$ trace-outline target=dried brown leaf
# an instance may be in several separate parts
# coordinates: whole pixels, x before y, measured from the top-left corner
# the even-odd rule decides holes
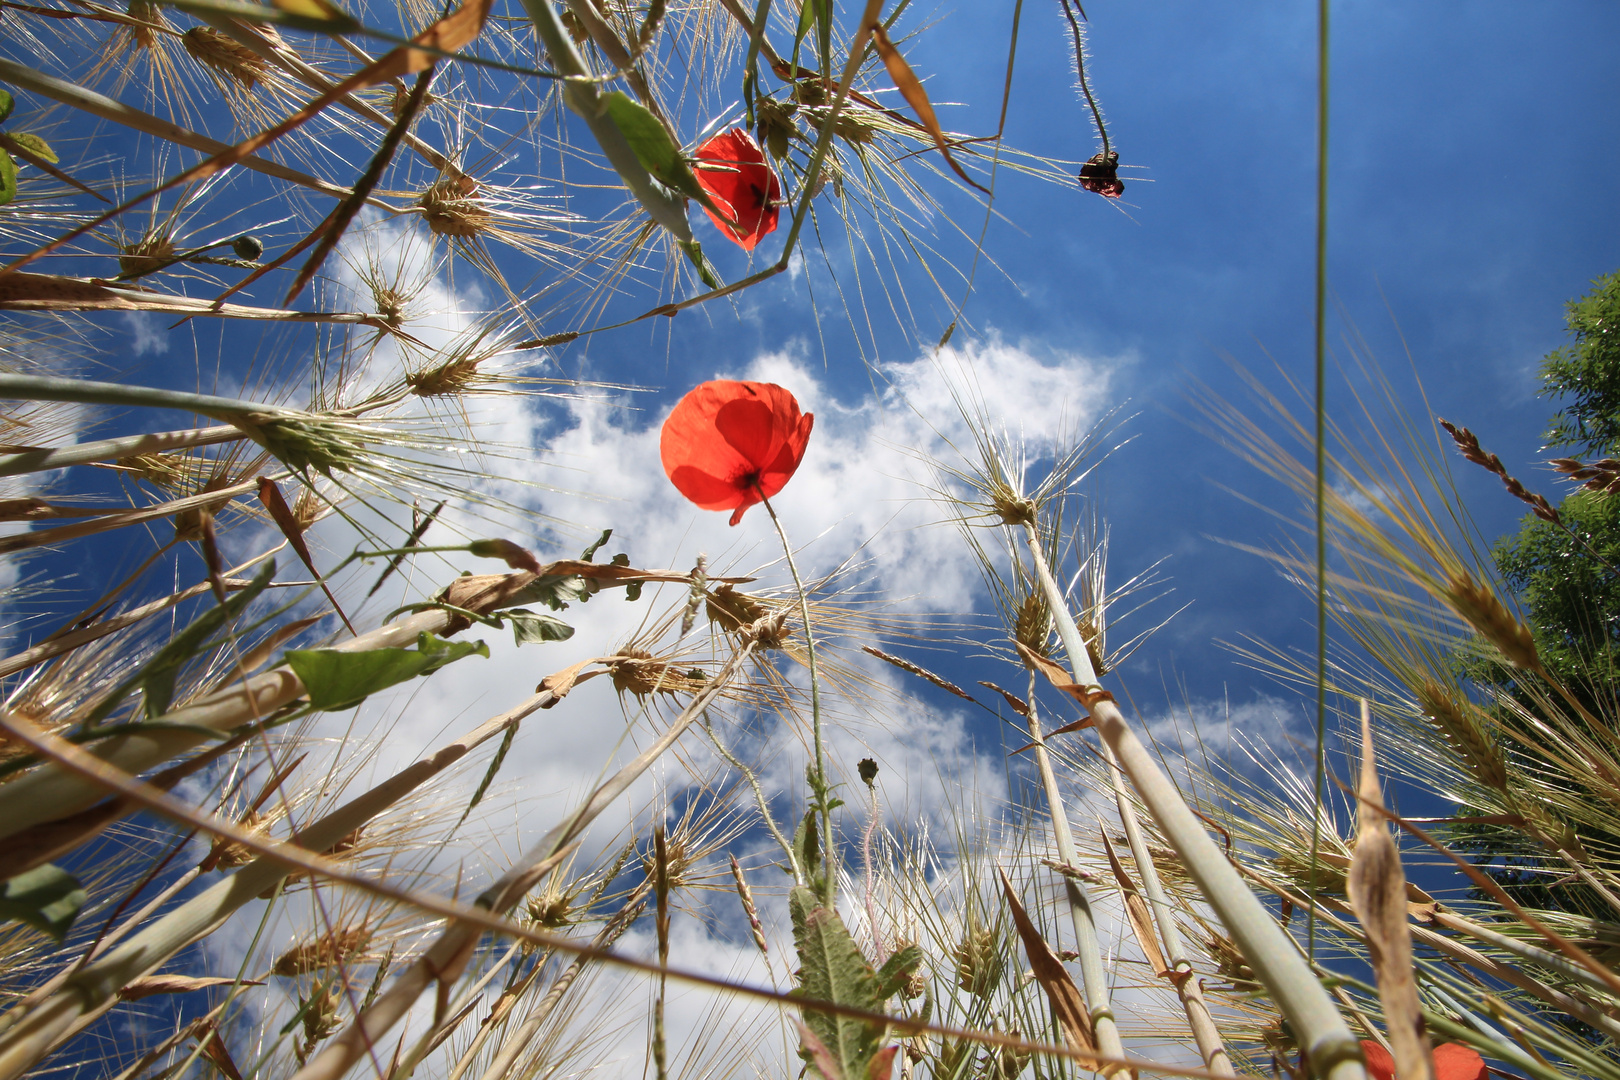
[[[1053,1013],[1058,1019],[1069,1042],[1076,1049],[1095,1053],[1097,1048],[1093,1036],[1090,1017],[1079,991],[1059,959],[1034,925],[1018,898],[1004,870],[998,869],[1006,899],[1035,977],[1046,993]]]
[[[952,169],[964,182],[989,195],[989,190],[971,179],[952,156],[933,108],[920,81],[888,37],[882,25],[875,22],[870,28],[874,45],[890,77],[934,140],[936,146]]]
[[[1125,901],[1127,913],[1134,932],[1149,965],[1158,976],[1169,979],[1171,973],[1162,953],[1148,905],[1121,863],[1103,825],[1099,820],[1100,836],[1113,873]]]
[[[1397,1076],[1410,1080],[1432,1080],[1432,1054],[1415,982],[1408,917],[1408,894],[1399,852],[1381,811],[1383,804],[1376,768],[1369,704],[1364,698],[1361,703],[1362,749],[1358,838],[1348,872],[1347,889],[1352,907],[1367,936],[1369,957],[1375,974]]]

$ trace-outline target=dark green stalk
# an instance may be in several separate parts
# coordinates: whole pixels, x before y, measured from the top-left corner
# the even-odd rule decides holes
[[[1316,644],[1316,723],[1313,818],[1309,887],[1313,903],[1316,895],[1325,776],[1327,609],[1325,498],[1325,352],[1329,71],[1329,0],[1318,0],[1317,174],[1316,199],[1314,349],[1315,391],[1315,462],[1316,596],[1317,625]],[[1315,906],[1307,910],[1307,957],[1314,959],[1316,936]]]

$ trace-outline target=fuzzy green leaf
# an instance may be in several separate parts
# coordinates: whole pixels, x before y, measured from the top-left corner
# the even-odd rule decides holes
[[[890,956],[877,973],[877,995],[880,1001],[885,1002],[896,994],[905,986],[924,959],[922,951],[918,945],[912,943]]]
[[[6,90],[0,88],[0,124],[8,119],[14,109],[15,103],[13,96]]]
[[[350,652],[327,649],[288,651],[285,660],[306,686],[312,706],[320,710],[336,711],[356,706],[371,694],[436,670],[473,653],[488,658],[490,651],[484,642],[451,642],[424,631],[420,636],[415,650],[389,648]]]
[[[59,164],[59,158],[44,139],[36,135],[25,133],[10,133],[10,137],[24,150],[52,164]]]
[[[643,167],[656,179],[667,187],[683,195],[696,200],[706,208],[719,213],[660,120],[648,109],[621,91],[615,91],[603,97],[603,106],[609,119],[623,135]]]
[[[6,151],[0,149],[0,205],[8,204],[16,198],[18,192],[17,175],[17,169],[14,161]]]
[[[790,910],[800,969],[796,997],[833,1003],[871,1011],[881,1011],[885,1000],[879,994],[878,978],[835,911],[821,906],[814,892],[801,885],[790,892]],[[887,1025],[819,1012],[807,1004],[803,1010],[804,1022],[826,1050],[843,1078],[867,1078],[883,1057],[882,1043],[887,1032]],[[841,1080],[832,1076],[812,1057],[806,1058],[825,1080]]]
[[[502,611],[501,616],[509,621],[513,628],[515,644],[536,643],[567,640],[573,636],[574,628],[553,617],[523,609]]]
[[[8,879],[0,888],[0,920],[23,922],[50,935],[60,943],[87,900],[87,893],[74,877],[53,864],[48,863]]]

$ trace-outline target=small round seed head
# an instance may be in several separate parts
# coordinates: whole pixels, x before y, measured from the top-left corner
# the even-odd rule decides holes
[[[231,244],[232,250],[236,257],[245,261],[257,261],[263,256],[265,248],[263,242],[256,237],[246,234],[235,237]]]
[[[265,59],[219,31],[206,27],[193,27],[182,35],[183,46],[193,58],[210,68],[235,80],[245,89],[252,89],[269,69]]]
[[[525,904],[530,922],[545,929],[554,930],[568,926],[576,920],[575,903],[578,895],[553,887],[541,895],[530,898]]]
[[[480,203],[476,182],[465,176],[444,175],[428,187],[417,200],[425,222],[434,234],[459,238],[473,238],[485,231],[493,219],[491,212]]]

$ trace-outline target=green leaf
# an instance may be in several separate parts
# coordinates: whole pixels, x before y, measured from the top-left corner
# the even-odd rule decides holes
[[[540,603],[554,610],[565,610],[570,601],[584,602],[589,599],[591,592],[590,585],[584,578],[577,576],[554,576],[539,577],[512,596],[511,603],[521,605]]]
[[[705,286],[711,290],[723,287],[723,282],[704,255],[699,242],[695,239],[687,242],[682,242],[680,246],[696,269],[700,278]]]
[[[613,530],[609,528],[604,530],[596,541],[584,549],[580,557],[581,561],[588,562],[593,560],[597,552],[612,536]]]
[[[13,96],[6,90],[0,88],[0,123],[3,123],[11,114],[14,108],[15,102]]]
[[[10,133],[10,137],[25,150],[37,157],[53,164],[59,163],[59,158],[44,139],[36,135],[24,133]]]
[[[817,879],[817,871],[821,864],[819,833],[815,810],[809,810],[805,815],[795,833],[793,843],[794,855],[807,877],[811,879]]]
[[[53,864],[48,863],[8,879],[0,889],[0,920],[19,921],[47,933],[60,943],[87,900],[87,893],[74,877]]]
[[[451,642],[424,631],[420,636],[415,650],[389,648],[352,652],[328,649],[288,651],[284,659],[305,685],[312,706],[320,710],[335,711],[356,706],[371,694],[436,670],[466,656],[476,654],[488,658],[490,654],[485,642]]]
[[[648,109],[620,90],[603,96],[602,103],[609,119],[624,136],[640,163],[655,179],[681,194],[696,200],[709,210],[719,213],[660,120]]]
[[[909,981],[912,975],[925,959],[919,945],[911,944],[891,955],[876,974],[877,994],[880,1001],[885,1002],[899,992]]]
[[[144,692],[144,714],[147,720],[155,720],[169,711],[173,698],[176,680],[182,667],[203,650],[216,633],[264,591],[276,573],[276,562],[269,559],[246,588],[227,595],[224,604],[212,603],[189,625],[162,648],[133,676],[109,693],[88,717],[83,726],[87,730],[94,727],[114,711],[127,694],[139,686]]]
[[[634,602],[639,600],[644,582],[640,581],[631,581],[626,584],[625,591],[625,598],[627,602]],[[623,552],[612,556],[611,565],[630,567],[629,556]]]
[[[16,198],[18,192],[17,177],[17,169],[14,161],[6,151],[0,148],[0,205],[8,204]]]
[[[516,645],[567,640],[573,636],[574,628],[550,616],[533,612],[526,609],[514,609],[501,612],[501,616],[511,622]]]
[[[813,891],[800,885],[790,892],[790,908],[796,949],[800,963],[798,998],[824,1001],[870,1011],[882,1010],[883,1000],[878,993],[878,978],[835,911],[822,907]],[[865,1078],[881,1054],[887,1025],[819,1012],[807,1004],[803,1009],[804,1022],[828,1052],[844,1078]],[[816,1072],[825,1076],[825,1070],[809,1059]]]

